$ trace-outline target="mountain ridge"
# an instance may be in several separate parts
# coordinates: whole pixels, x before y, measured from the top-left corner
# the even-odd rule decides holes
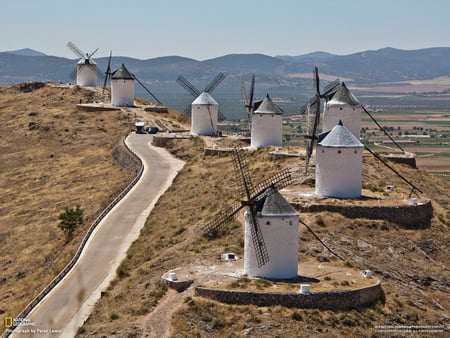
[[[337,55],[324,52],[316,52],[295,56],[271,56],[263,54],[228,54],[218,57],[201,61],[181,56],[164,56],[142,60],[125,56],[112,56],[112,68],[119,67],[121,63],[125,63],[128,69],[143,80],[151,82],[158,81],[174,81],[179,74],[190,77],[193,81],[208,78],[222,71],[233,78],[238,77],[240,81],[252,73],[270,76],[276,82],[281,80],[298,85],[298,79],[294,80],[291,75],[298,73],[311,73],[314,66],[318,66],[321,72],[351,79],[356,84],[371,84],[381,82],[395,82],[407,80],[419,80],[435,78],[441,76],[450,76],[450,47],[437,47],[414,50],[404,50],[388,47],[376,50],[368,50],[346,55]],[[6,52],[0,52],[0,84],[8,84],[32,80],[41,81],[53,81],[70,82],[69,75],[76,64],[74,59],[46,55],[40,52],[27,48],[21,50]],[[100,72],[107,67],[108,57],[95,58]]]
[[[437,47],[413,50],[405,50],[388,47],[375,50],[368,50],[347,55],[336,55],[325,52],[314,52],[298,56],[283,56],[275,57],[259,53],[245,54],[229,54],[201,61],[186,57],[173,55],[157,57],[143,60],[125,56],[111,56],[111,70],[117,69],[122,63],[166,105],[182,112],[192,101],[192,97],[176,83],[177,76],[182,75],[196,87],[200,89],[205,88],[214,77],[220,72],[224,73],[225,79],[213,93],[221,104],[221,109],[225,116],[236,118],[243,113],[239,100],[241,83],[249,83],[252,75],[256,75],[255,97],[262,97],[268,93],[273,97],[279,97],[283,102],[281,108],[288,113],[293,113],[313,95],[312,73],[314,66],[318,67],[322,87],[335,78],[345,79],[347,84],[354,87],[385,87],[387,83],[397,83],[405,81],[434,79],[440,77],[450,77],[450,47]],[[70,76],[79,60],[47,55],[38,57],[0,52],[0,86],[32,81],[74,83]],[[109,57],[94,58],[101,75],[106,69]],[[146,93],[141,87],[136,86],[136,95],[146,97]],[[99,75],[97,85],[102,86],[104,81]],[[444,91],[448,92],[450,88],[443,88]]]

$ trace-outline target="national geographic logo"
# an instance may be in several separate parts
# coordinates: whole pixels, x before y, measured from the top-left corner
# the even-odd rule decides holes
[[[5,316],[4,321],[5,328],[11,328],[13,325],[13,318],[11,317],[6,317]]]

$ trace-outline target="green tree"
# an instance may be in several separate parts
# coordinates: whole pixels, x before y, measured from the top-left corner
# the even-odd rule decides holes
[[[66,207],[64,212],[60,214],[58,218],[61,222],[57,226],[64,232],[66,239],[66,243],[72,239],[75,228],[83,223],[83,211],[78,205],[74,208],[70,208]]]

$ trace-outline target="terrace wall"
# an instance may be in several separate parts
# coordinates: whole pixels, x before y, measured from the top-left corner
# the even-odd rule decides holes
[[[213,289],[202,287],[195,287],[195,295],[211,299],[228,304],[246,305],[267,306],[274,306],[278,305],[291,308],[311,308],[327,310],[346,310],[364,307],[371,305],[381,299],[382,295],[381,283],[379,279],[375,285],[359,289],[338,291],[334,292],[322,292],[306,294],[294,293],[257,292],[249,291],[240,291]]]
[[[417,205],[379,206],[349,205],[315,204],[305,205],[298,203],[291,203],[295,208],[301,212],[319,212],[324,211],[340,213],[346,217],[351,218],[381,219],[395,223],[407,229],[421,229],[430,226],[433,213],[433,208],[430,200],[426,202]]]

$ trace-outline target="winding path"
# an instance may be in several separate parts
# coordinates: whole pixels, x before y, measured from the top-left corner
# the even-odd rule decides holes
[[[178,172],[184,166],[184,162],[175,158],[164,149],[155,147],[150,144],[152,136],[132,134],[126,140],[128,145],[142,160],[144,164],[144,172],[140,180],[100,223],[92,234],[79,260],[72,270],[61,281],[32,311],[26,318],[35,326],[19,327],[14,331],[31,329],[29,334],[18,332],[10,337],[73,337],[78,329],[88,317],[95,303],[100,297],[101,291],[105,289],[116,275],[116,270],[120,263],[126,256],[126,252],[131,244],[138,236],[148,216],[158,199],[171,184]]]

